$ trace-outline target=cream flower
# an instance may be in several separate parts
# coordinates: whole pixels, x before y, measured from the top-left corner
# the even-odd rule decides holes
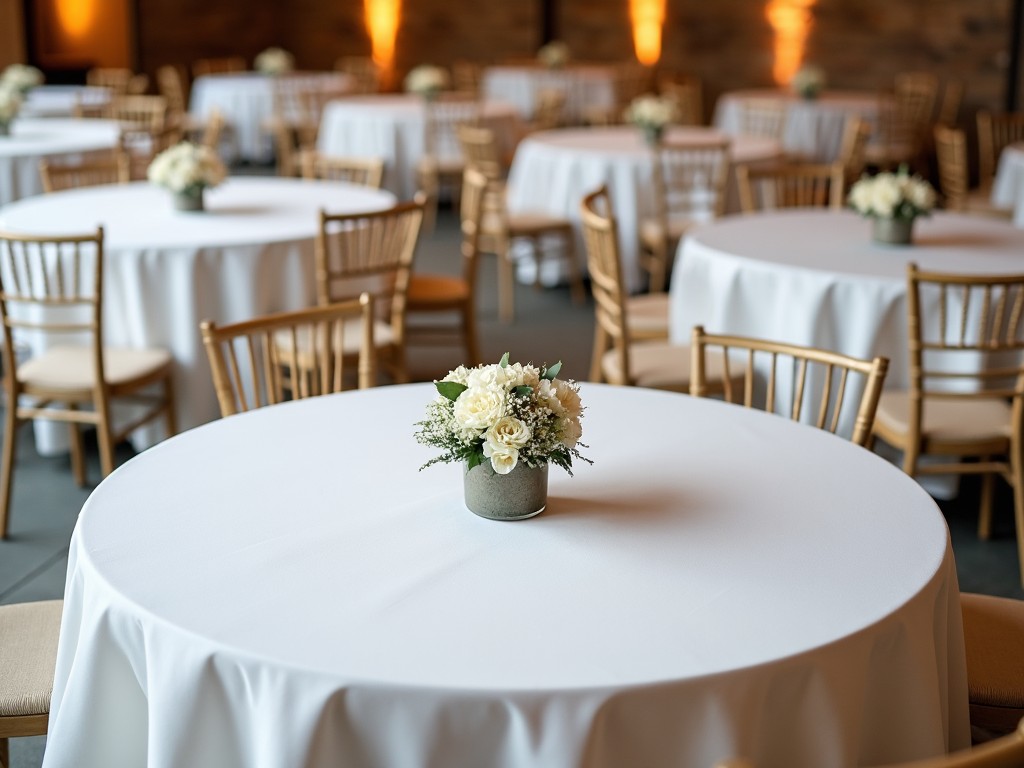
[[[562,408],[563,412],[573,419],[578,419],[582,410],[582,404],[578,393],[575,388],[565,381],[556,379],[554,383],[554,392],[556,397]]]
[[[494,387],[471,387],[462,393],[455,402],[453,415],[458,426],[464,429],[482,432],[486,430],[504,416],[505,410],[505,395],[503,391]]]
[[[565,413],[565,409],[557,394],[556,385],[550,381],[545,379],[540,381],[536,390],[537,402],[551,411],[557,416],[562,417]]]
[[[566,418],[561,422],[562,430],[562,444],[569,448],[575,447],[582,436],[582,426],[578,418]]]
[[[487,445],[491,446],[491,450],[502,450],[506,448],[524,448],[532,437],[532,431],[529,425],[513,416],[505,416],[500,419],[485,432],[484,437]]]
[[[512,471],[518,463],[519,453],[518,448],[506,447],[495,448],[489,443],[483,444],[483,452],[485,457],[490,459],[493,470],[498,474],[505,475]]]
[[[466,380],[466,384],[471,388],[505,388],[509,386],[508,381],[509,377],[505,371],[508,370],[497,365],[491,365],[476,368],[469,370]]]

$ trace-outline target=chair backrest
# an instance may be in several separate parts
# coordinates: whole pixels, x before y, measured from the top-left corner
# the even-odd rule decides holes
[[[965,91],[965,83],[960,80],[947,80],[943,88],[937,118],[937,124],[953,127],[957,125],[960,109]]]
[[[566,106],[568,99],[566,91],[560,88],[549,87],[540,89],[537,93],[533,114],[531,118],[530,129],[535,131],[555,129],[561,127],[567,123]]]
[[[364,291],[370,293],[379,314],[388,316],[396,343],[401,344],[404,337],[406,299],[411,268],[425,209],[425,199],[419,196],[415,201],[401,203],[387,210],[364,213],[331,214],[321,210],[315,246],[317,297],[321,306],[355,297]]]
[[[335,63],[335,70],[347,73],[354,79],[355,85],[354,92],[365,94],[378,92],[380,88],[380,69],[370,56],[344,56],[337,59]]]
[[[459,91],[470,93],[479,94],[481,89],[482,75],[482,68],[479,63],[465,60],[458,60],[453,63],[451,68],[454,88]]]
[[[1024,391],[1024,274],[994,275],[953,274],[920,270],[914,262],[907,265],[908,338],[910,373],[908,431],[912,438],[921,434],[922,412],[927,400],[1012,400],[1015,411],[1014,424],[1020,425]]]
[[[963,130],[938,124],[934,130],[939,186],[945,200],[945,207],[950,210],[965,210],[967,206],[967,199],[969,187],[969,177],[966,136]]]
[[[595,309],[595,319],[599,332],[606,336],[619,359],[619,366],[625,380],[630,381],[630,359],[627,327],[626,296],[623,287],[621,256],[618,241],[618,227],[612,212],[611,199],[607,187],[603,184],[599,189],[585,196],[582,201],[580,213]]]
[[[302,152],[300,163],[303,178],[343,181],[379,189],[382,183],[385,164],[383,158],[355,157],[343,157],[324,155],[314,151]]]
[[[991,184],[995,174],[1001,152],[1009,144],[1024,141],[1024,112],[1016,112],[995,114],[982,110],[977,113],[977,125],[979,160],[979,177],[982,187]]]
[[[89,86],[109,88],[114,96],[125,95],[129,93],[129,84],[134,74],[131,69],[123,68],[113,68],[97,67],[89,69],[86,73],[86,82]]]
[[[356,298],[326,306],[270,315],[221,327],[208,320],[201,322],[201,330],[222,417],[268,405],[343,391],[355,379],[360,389],[372,387],[375,379],[375,360],[372,299],[365,293]],[[344,339],[358,339],[359,354],[354,377],[351,364],[338,350],[345,349]]]
[[[40,161],[40,171],[44,192],[52,192],[67,189],[107,184],[127,183],[131,180],[129,155],[121,150],[115,150],[109,159],[77,164],[54,164],[46,160]]]
[[[165,65],[158,68],[156,74],[158,93],[166,99],[169,112],[175,115],[180,115],[188,112],[188,103],[185,84],[181,71],[176,65]]]
[[[463,180],[460,198],[460,224],[462,235],[461,251],[463,258],[463,278],[473,291],[475,287],[477,274],[485,204],[489,189],[496,183],[478,169],[468,166],[463,173]]]
[[[850,115],[845,120],[843,133],[841,138],[840,149],[837,161],[842,164],[845,184],[849,185],[861,177],[864,171],[866,162],[866,147],[871,134],[871,128],[867,121],[858,116]]]
[[[744,135],[766,137],[781,141],[785,127],[786,117],[786,104],[782,98],[748,98],[742,100],[740,108],[740,133]]]
[[[246,60],[240,56],[230,56],[226,57],[220,57],[202,58],[195,61],[192,66],[192,72],[193,78],[205,75],[246,71],[248,67]]]
[[[101,226],[94,233],[63,236],[41,236],[0,231],[0,316],[3,326],[4,342],[2,352],[5,373],[16,370],[15,348],[16,334],[59,334],[62,340],[69,334],[82,337],[91,347],[97,402],[106,401],[106,389],[101,351],[102,320],[103,230]],[[4,386],[13,404],[17,385],[16,377],[9,374],[4,377]]]
[[[158,131],[166,125],[168,113],[168,102],[163,96],[153,95],[128,95],[113,99],[110,106],[110,118],[121,122],[125,130],[152,131]]]
[[[427,156],[436,160],[450,160],[462,158],[462,151],[457,132],[457,126],[461,124],[477,125],[479,121],[479,102],[475,95],[458,92],[439,93],[433,100],[426,102],[424,150]]]
[[[672,101],[675,106],[677,116],[675,122],[681,125],[689,125],[696,126],[703,125],[703,102],[702,85],[700,79],[696,77],[687,76],[681,79],[663,79],[659,86],[661,94]]]
[[[494,130],[488,127],[478,125],[460,124],[455,127],[467,168],[473,168],[484,174],[487,178],[497,180],[504,176],[504,165],[501,158],[501,154]]]
[[[850,438],[855,444],[866,446],[871,437],[873,424],[889,361],[882,357],[866,360],[825,350],[746,337],[708,334],[700,325],[692,330],[690,394],[699,397],[707,396],[710,391],[707,374],[714,354],[721,366],[725,400],[787,416],[796,422],[811,415],[815,426],[835,434],[854,416]],[[743,371],[743,393],[733,391],[739,368]],[[788,394],[780,398],[780,390]]]
[[[681,215],[693,218],[713,218],[725,214],[726,192],[730,170],[730,143],[728,139],[712,140],[705,142],[674,142],[670,139],[665,139],[657,144],[654,155],[652,182],[657,217],[665,228],[674,216]]]
[[[219,109],[211,109],[207,116],[200,140],[200,144],[216,152],[219,146],[226,122],[224,115]]]
[[[752,167],[745,165],[737,166],[737,176],[741,207],[744,212],[795,207],[826,206],[837,210],[842,208],[844,199],[844,175],[842,163],[830,164],[795,163],[773,167]]]
[[[913,124],[922,128],[932,124],[935,107],[938,96],[938,78],[930,72],[904,72],[896,75],[894,79],[894,91],[898,108],[903,111]]]

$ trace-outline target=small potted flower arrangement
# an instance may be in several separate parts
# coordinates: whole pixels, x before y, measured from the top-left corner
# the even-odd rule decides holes
[[[936,204],[936,192],[928,182],[917,176],[910,175],[906,166],[901,166],[897,172],[885,172],[863,177],[852,186],[848,198],[849,205],[860,214],[873,220],[873,237],[877,242],[904,245],[911,243],[913,222],[918,216],[928,216]]]
[[[207,147],[186,142],[182,142],[162,152],[156,156],[147,169],[147,177],[150,182],[170,190],[173,194],[175,208],[184,211],[202,211],[204,207],[203,194],[205,189],[216,187],[227,178],[227,170],[215,152]]]
[[[804,99],[811,100],[815,99],[823,89],[826,83],[825,71],[816,65],[805,64],[794,74],[790,82],[790,88],[797,95]]]
[[[22,102],[22,95],[20,90],[13,85],[4,81],[0,81],[0,136],[7,136],[10,132],[10,124],[17,115],[20,109]]]
[[[463,462],[465,505],[478,516],[501,520],[523,519],[540,513],[546,507],[548,465],[556,464],[572,475],[573,459],[593,463],[580,454],[583,410],[576,381],[557,379],[562,364],[538,367],[510,362],[507,352],[499,363],[468,368],[460,366],[435,384],[438,395],[428,406],[426,420],[417,423],[416,442],[441,449],[442,453],[424,464],[421,470],[438,463]]]
[[[635,125],[641,129],[648,144],[654,146],[660,141],[666,126],[678,118],[678,112],[676,103],[670,99],[651,94],[644,94],[634,99],[627,108],[624,115],[625,120]]]
[[[274,76],[294,71],[294,58],[292,54],[279,47],[269,47],[258,54],[254,60],[255,69],[259,72],[268,75]]]
[[[431,65],[420,65],[411,70],[405,78],[404,85],[407,92],[419,94],[429,101],[435,99],[438,93],[449,87],[450,79],[447,71],[443,68]]]
[[[567,44],[561,41],[556,40],[547,43],[540,48],[537,53],[537,58],[541,65],[551,69],[555,69],[563,67],[569,62],[571,55],[570,50]]]
[[[44,75],[37,67],[16,63],[6,67],[0,77],[0,82],[11,86],[23,94],[44,82]]]

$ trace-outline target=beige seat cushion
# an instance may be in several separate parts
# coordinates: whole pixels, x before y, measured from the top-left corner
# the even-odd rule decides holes
[[[683,392],[689,392],[691,350],[689,346],[674,345],[667,342],[649,342],[630,345],[629,365],[632,385]],[[612,382],[624,382],[624,377],[617,352],[613,349],[606,352],[602,358],[602,370],[606,379]]]
[[[1003,402],[994,400],[956,400],[928,399],[924,404],[922,432],[928,439],[944,442],[985,442],[995,439],[1009,439],[1011,434],[1011,406]],[[905,391],[884,391],[881,396],[875,421],[881,429],[900,434],[907,434],[909,430],[909,393]]]
[[[571,230],[571,224],[567,219],[555,217],[538,212],[523,212],[521,213],[509,214],[507,221],[511,236],[524,236],[559,229]]]
[[[626,300],[626,312],[628,320],[629,332],[634,339],[653,338],[667,339],[669,334],[669,296],[666,292],[630,296]]]
[[[335,353],[354,355],[358,354],[362,343],[362,324],[354,320],[345,323],[341,340],[335,342]],[[390,346],[395,338],[390,324],[374,320],[374,347],[379,348]],[[300,365],[305,366],[304,358],[310,354],[310,334],[305,328],[297,334],[297,343]],[[281,329],[274,333],[275,343],[283,355],[291,354],[283,350],[290,350],[292,345],[292,338],[291,331],[287,329]]]
[[[1024,715],[1024,601],[965,593],[961,597],[972,725],[994,735],[1011,732]]]
[[[412,275],[407,291],[407,308],[412,309],[433,304],[447,304],[467,300],[470,292],[469,287],[464,280],[458,277],[430,274],[432,275]]]
[[[53,348],[27,361],[18,367],[17,376],[19,381],[29,386],[68,392],[91,389],[96,379],[92,364],[92,350],[88,347],[62,347]],[[103,352],[104,372],[108,383],[114,387],[140,379],[157,371],[171,362],[171,353],[161,349],[137,349],[105,348]]]
[[[62,599],[0,606],[0,676],[0,717],[47,714],[49,710],[63,603]]]

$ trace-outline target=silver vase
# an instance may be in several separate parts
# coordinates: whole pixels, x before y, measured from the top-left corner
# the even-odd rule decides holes
[[[509,474],[502,475],[495,472],[488,460],[469,470],[464,463],[464,494],[466,507],[478,516],[495,520],[517,520],[529,518],[539,514],[545,509],[547,500],[548,465],[529,467],[520,461]]]
[[[913,218],[883,218],[879,217],[873,219],[873,239],[877,242],[892,245],[908,245],[912,243]]]
[[[173,195],[174,206],[176,210],[189,212],[204,211],[204,199],[203,190],[199,189],[196,193],[175,192]]]

